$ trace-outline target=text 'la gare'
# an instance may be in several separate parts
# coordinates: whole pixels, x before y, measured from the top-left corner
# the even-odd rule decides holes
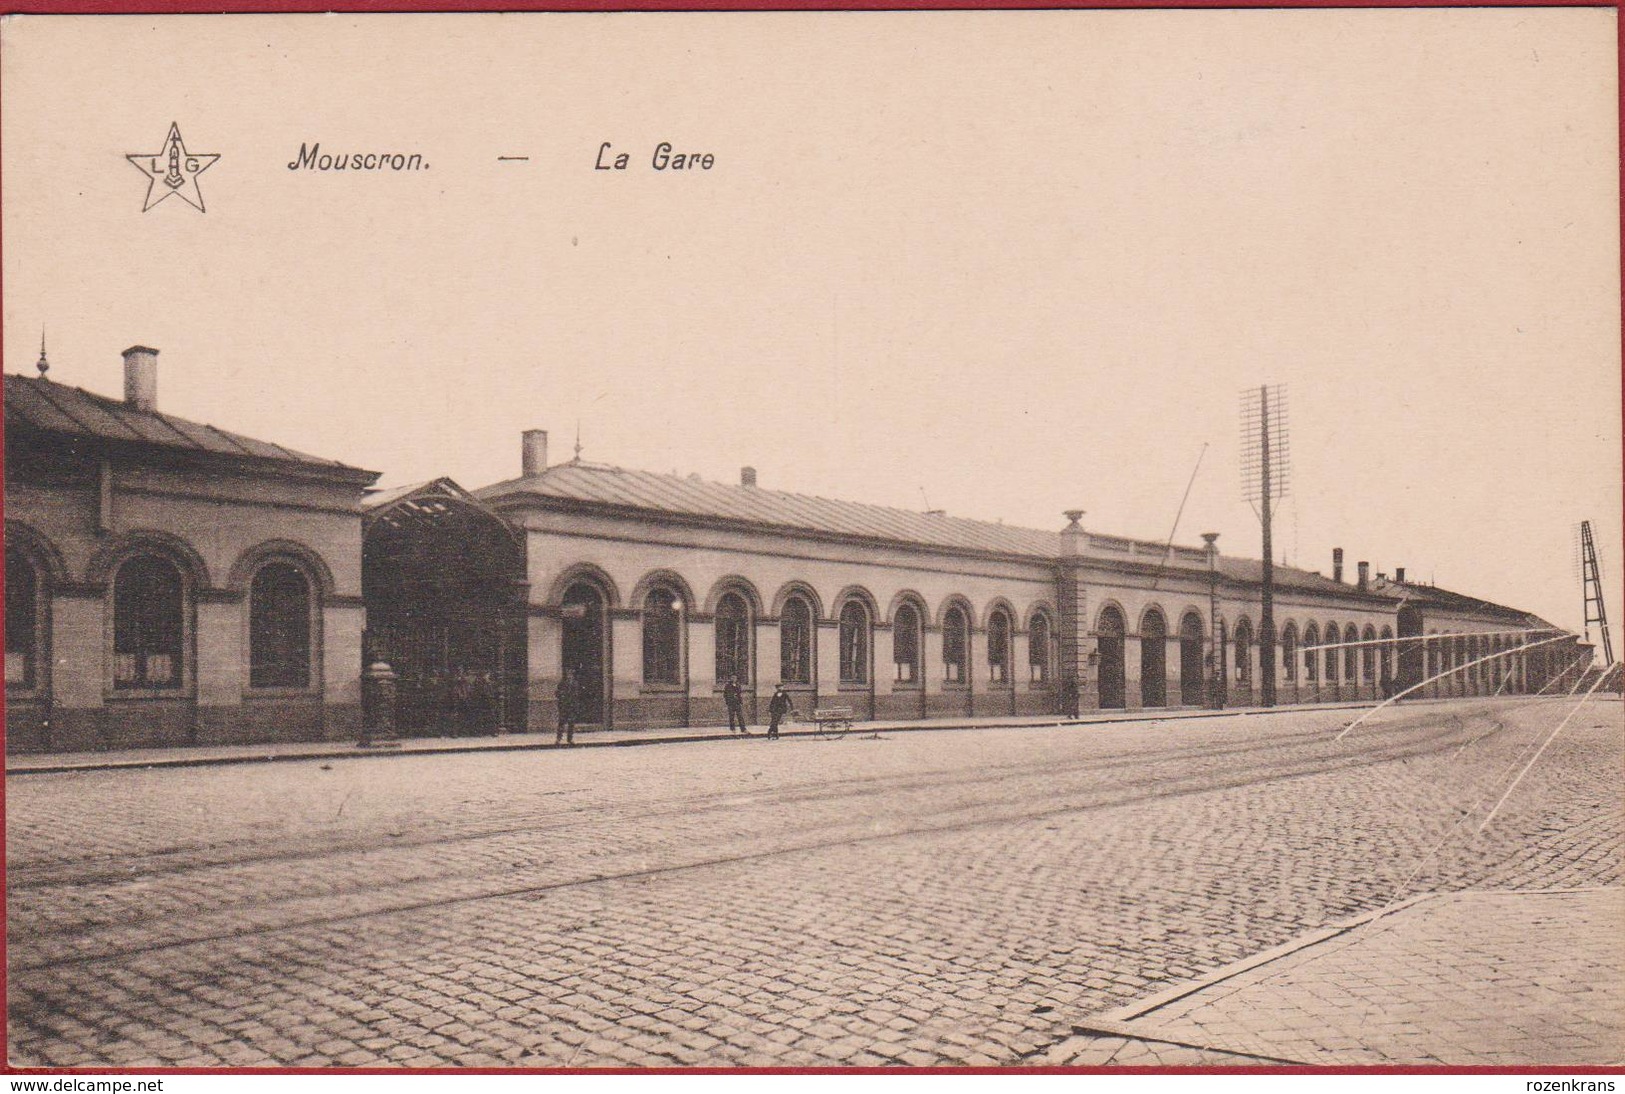
[[[669,142],[660,142],[655,148],[649,162],[651,167],[657,171],[711,170],[715,161],[713,153],[675,152]],[[630,154],[613,151],[611,142],[604,141],[600,146],[595,163],[595,170],[628,170],[630,163]]]

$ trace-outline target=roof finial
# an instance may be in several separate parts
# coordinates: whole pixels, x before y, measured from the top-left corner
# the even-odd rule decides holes
[[[41,350],[39,359],[35,365],[40,375],[41,379],[45,379],[50,367],[46,353],[46,341],[45,330],[42,325],[41,346]]]
[[[574,448],[574,462],[580,462],[582,450],[580,422],[579,417],[576,424],[576,438]]]

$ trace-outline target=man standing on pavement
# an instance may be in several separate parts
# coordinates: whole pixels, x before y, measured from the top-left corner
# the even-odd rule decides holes
[[[767,735],[769,739],[779,739],[779,726],[782,719],[791,709],[791,702],[782,684],[776,686],[768,708],[769,724]]]
[[[736,676],[731,675],[728,680],[723,690],[724,698],[728,713],[730,733],[734,732],[736,723],[740,733],[748,735],[743,712],[742,691]]]
[[[558,711],[558,726],[555,742],[556,746],[563,742],[573,747],[573,735],[578,712],[578,687],[574,669],[568,669],[556,688],[555,694]]]

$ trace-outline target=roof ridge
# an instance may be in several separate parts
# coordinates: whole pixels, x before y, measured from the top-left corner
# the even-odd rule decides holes
[[[666,479],[690,485],[698,484],[742,493],[773,494],[788,498],[807,499],[833,505],[850,506],[917,517],[939,519],[1014,531],[1045,535],[1059,535],[1059,530],[1051,530],[977,517],[954,515],[938,511],[921,511],[876,502],[860,501],[774,487],[751,486],[701,477],[696,479],[680,473],[624,467],[620,465],[573,460],[550,466],[536,476],[522,476],[494,484],[489,489],[543,477],[555,471],[573,468],[610,471]]]
[[[4,373],[6,384],[18,386],[18,397],[7,401],[8,418],[14,412],[37,428],[53,433],[80,434],[92,437],[210,453],[217,455],[375,474],[337,460],[304,453],[270,441],[264,441],[164,411],[140,409],[122,400],[69,383],[17,373]],[[48,406],[53,413],[38,420]],[[98,421],[93,415],[103,415],[105,423]]]

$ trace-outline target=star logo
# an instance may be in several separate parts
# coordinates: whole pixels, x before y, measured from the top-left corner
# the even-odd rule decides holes
[[[158,152],[149,154],[127,154],[126,159],[148,177],[148,189],[143,209],[143,213],[171,196],[177,196],[200,211],[206,211],[197,178],[220,158],[218,154],[194,154],[187,151],[176,123],[172,123],[162,148]]]

